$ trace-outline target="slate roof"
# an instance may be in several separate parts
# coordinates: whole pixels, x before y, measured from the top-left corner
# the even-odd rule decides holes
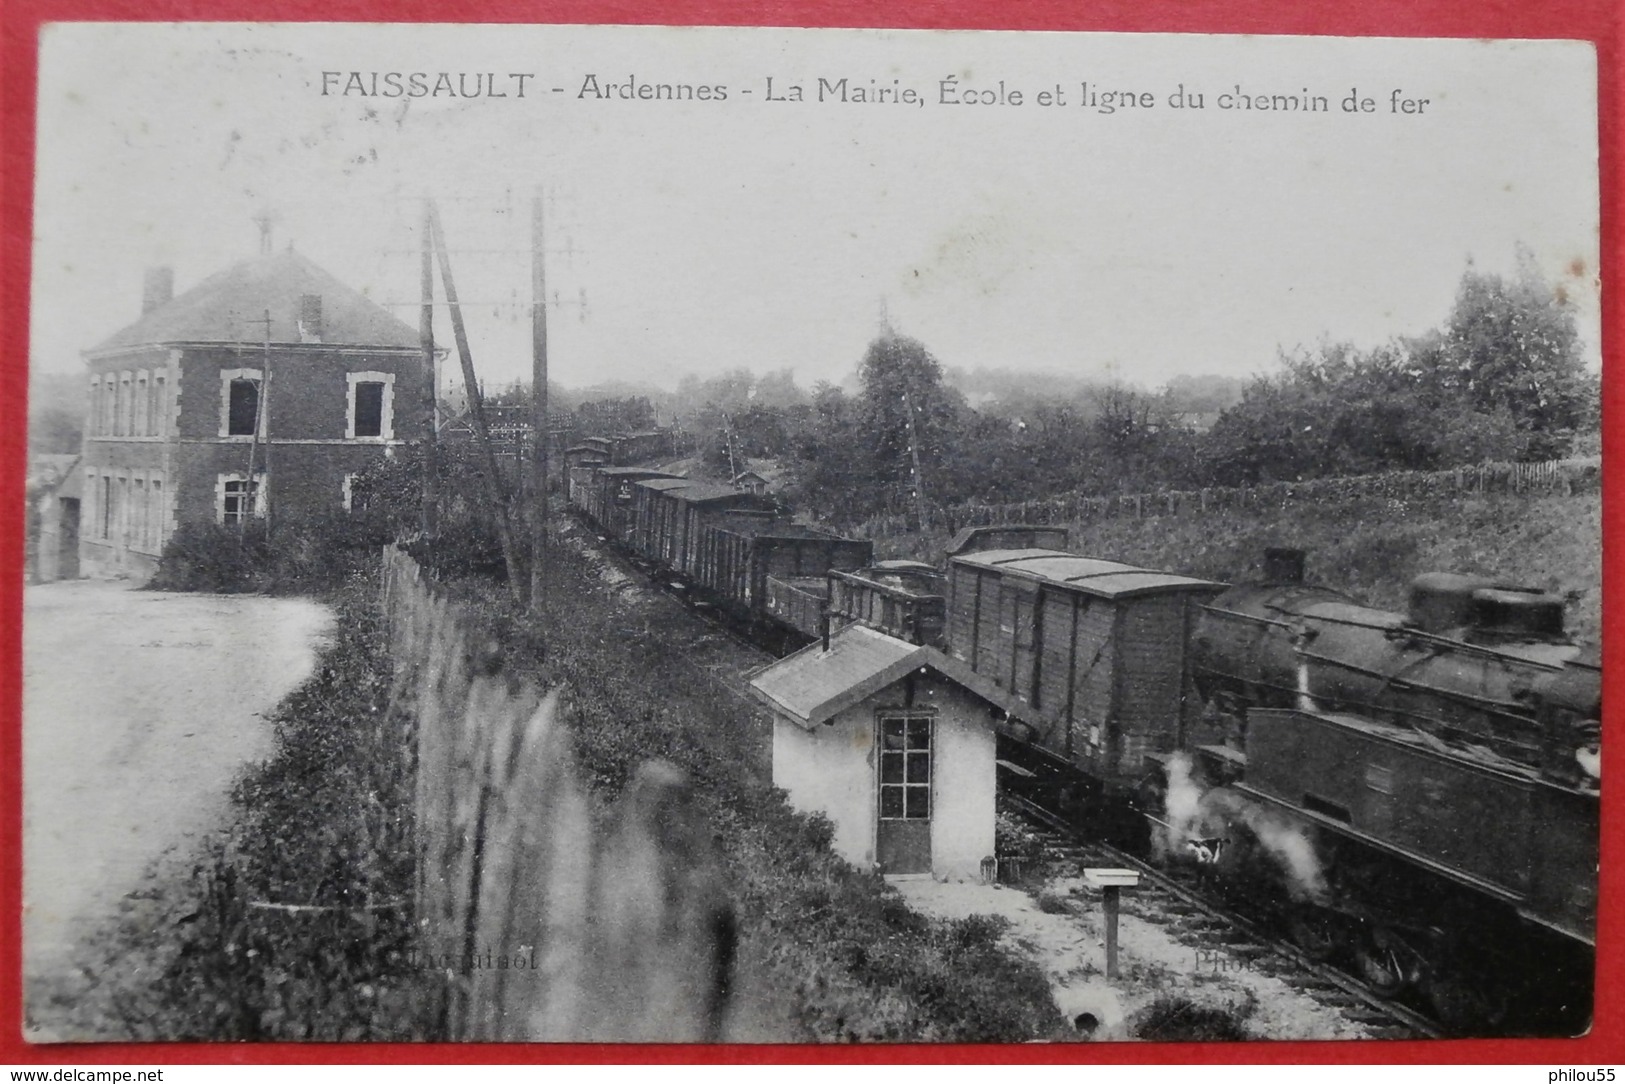
[[[1009,549],[983,551],[952,558],[953,562],[1004,572],[1011,572],[1052,583],[1060,584],[1097,597],[1120,598],[1197,589],[1221,589],[1226,585],[1175,574],[1142,569],[1114,562],[1047,549]]]
[[[322,344],[418,349],[418,331],[299,254],[291,250],[245,261],[212,276],[150,312],[86,352],[93,355],[147,345],[175,343],[261,343],[265,325],[252,322],[271,312],[270,341],[274,343],[301,343],[298,325],[302,294],[322,296]]]
[[[762,702],[808,727],[828,722],[842,711],[899,680],[911,671],[922,667],[933,670],[1013,717],[1035,724],[1042,722],[1031,707],[998,688],[992,681],[932,647],[912,644],[855,623],[832,635],[827,652],[819,641],[752,674],[750,691]]]

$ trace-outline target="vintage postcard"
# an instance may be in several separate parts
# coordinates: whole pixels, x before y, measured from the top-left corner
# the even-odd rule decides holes
[[[1005,1043],[1577,1036],[1592,1026],[1599,879],[1601,546],[1598,60],[1590,42],[584,26],[55,23],[40,34],[30,354],[29,560],[24,595],[24,1031],[32,1042],[155,1040]]]

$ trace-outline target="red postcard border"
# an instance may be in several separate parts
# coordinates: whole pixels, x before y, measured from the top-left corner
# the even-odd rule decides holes
[[[1086,8],[1057,0],[909,0],[883,8],[857,0],[780,0],[751,4],[696,0],[559,0],[546,6],[513,0],[468,0],[455,6],[415,0],[8,0],[0,18],[0,400],[0,501],[7,529],[0,536],[0,577],[7,586],[0,614],[0,718],[0,915],[0,1063],[43,1064],[662,1062],[709,1063],[1506,1063],[1588,1066],[1625,1060],[1625,906],[1621,900],[1625,824],[1615,790],[1604,792],[1596,1028],[1585,1039],[1334,1043],[812,1047],[808,1046],[624,1047],[445,1044],[125,1044],[42,1046],[24,1043],[21,1031],[21,604],[28,334],[37,46],[41,26],[56,21],[193,21],[554,23],[1152,32],[1341,36],[1561,39],[1591,41],[1597,48],[1603,280],[1619,267],[1620,213],[1625,194],[1619,178],[1620,6],[1612,0],[1503,0],[1473,4],[1449,0],[1094,0]],[[1620,563],[1611,559],[1622,519],[1619,471],[1604,472],[1604,635],[1606,730],[1613,731],[1622,692],[1618,654]],[[1618,298],[1603,293],[1604,371],[1613,369],[1621,328]],[[1604,463],[1614,463],[1620,390],[1604,381]],[[1625,771],[1625,754],[1610,740],[1604,754],[1610,779]]]

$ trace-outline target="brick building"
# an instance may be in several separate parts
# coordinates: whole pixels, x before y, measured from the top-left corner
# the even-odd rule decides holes
[[[89,374],[89,407],[84,439],[80,557],[85,574],[147,577],[177,524],[200,521],[231,525],[274,506],[276,517],[347,506],[351,476],[420,434],[422,369],[417,331],[292,250],[242,262],[176,297],[169,268],[148,271],[140,319],[85,353]]]

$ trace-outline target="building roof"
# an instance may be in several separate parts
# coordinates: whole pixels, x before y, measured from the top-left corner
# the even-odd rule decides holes
[[[755,672],[749,684],[754,695],[769,706],[808,727],[829,722],[842,711],[885,688],[919,667],[933,670],[1013,717],[1035,724],[1042,722],[1031,707],[1006,693],[983,675],[932,647],[912,644],[855,623],[830,636],[828,651],[820,641]]]
[[[953,562],[1019,575],[1065,586],[1097,597],[1124,598],[1150,594],[1196,590],[1222,590],[1226,585],[1175,574],[1142,569],[1114,562],[1047,549],[1007,549],[982,551],[952,558]]]
[[[245,261],[214,275],[158,307],[85,353],[94,355],[147,345],[177,343],[261,343],[266,337],[264,323],[254,323],[270,313],[269,341],[282,344],[303,342],[298,323],[304,294],[322,297],[322,344],[387,348],[419,348],[418,331],[293,250]]]

